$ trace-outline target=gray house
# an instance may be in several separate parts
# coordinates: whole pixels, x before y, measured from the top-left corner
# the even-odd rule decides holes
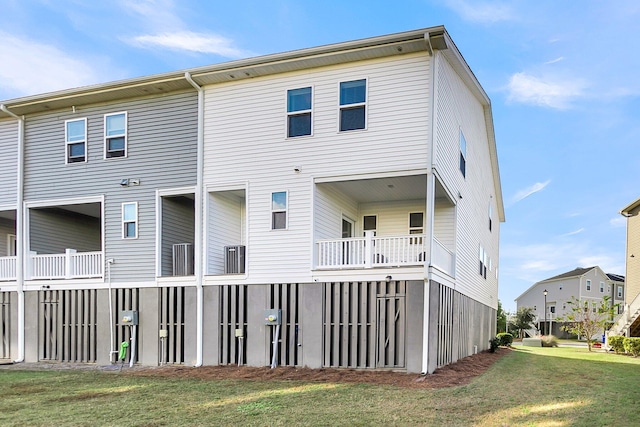
[[[3,304],[3,357],[17,360],[109,363],[123,340],[131,343],[130,363],[239,364],[323,367],[387,368],[425,373],[484,349],[495,334],[499,230],[504,214],[490,101],[443,26],[225,63],[183,71],[6,101],[0,113],[0,144],[19,155],[0,173],[10,184],[0,196],[0,235],[15,243],[15,251],[0,257],[0,297]]]

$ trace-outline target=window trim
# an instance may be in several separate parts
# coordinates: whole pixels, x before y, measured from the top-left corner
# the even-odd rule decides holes
[[[421,211],[416,211],[412,212],[408,212],[408,233],[409,235],[414,234],[424,234],[425,224],[424,226],[425,216],[425,212]],[[411,222],[411,216],[416,214],[421,214],[422,216],[422,225],[419,227],[412,227]],[[418,230],[420,231],[417,233],[412,233],[412,231],[415,231]]]
[[[137,239],[139,236],[139,223],[138,206],[138,202],[125,202],[121,204],[121,219],[122,239],[128,239],[126,240]],[[135,220],[125,220],[125,206],[133,204],[134,208]],[[126,236],[126,225],[130,223],[135,223],[135,236]]]
[[[368,129],[368,118],[369,80],[368,76],[363,78],[357,78],[338,82],[338,121],[338,132],[341,133],[345,132],[364,131]],[[365,98],[364,102],[351,103],[347,104],[342,104],[341,99],[341,87],[343,83],[357,82],[358,81],[364,81],[365,85]],[[364,108],[364,124],[362,128],[350,129],[342,130],[342,111],[359,108]]]
[[[592,280],[588,279],[586,281],[586,291],[591,291],[591,281]]]
[[[17,238],[15,234],[7,234],[7,245],[6,252],[7,256],[17,256]]]
[[[289,209],[289,194],[288,189],[284,191],[275,191],[271,192],[270,205],[270,211],[271,213],[270,218],[271,222],[270,229],[273,231],[288,230],[289,222],[288,207]],[[274,199],[273,200],[274,194],[285,193],[285,209],[274,209],[273,203]],[[274,213],[281,213],[284,212],[285,216],[285,223],[283,228],[275,228]]]
[[[377,236],[378,216],[377,214],[373,214],[371,215],[362,215],[362,227],[363,237],[366,231],[373,231],[373,236]],[[365,229],[365,218],[367,217],[371,217],[375,218],[375,228],[373,229],[368,229],[370,230]]]
[[[459,153],[460,157],[459,162],[459,169],[465,179],[466,178],[467,150],[467,142],[463,132],[461,128],[459,130]]]
[[[617,297],[619,298],[623,298],[624,296],[624,290],[622,285],[618,285],[617,288]]]
[[[601,281],[599,287],[599,289],[600,293],[604,293],[604,282]]]
[[[103,123],[104,145],[104,159],[107,160],[125,158],[128,156],[128,111],[120,111],[122,112],[110,113],[104,115]],[[117,135],[107,135],[107,117],[118,116],[119,115],[124,115],[124,133]],[[109,139],[124,137],[124,147],[122,156],[115,156],[109,157],[108,154],[109,152],[108,147]],[[121,150],[111,150],[114,151],[121,151]]]
[[[487,268],[489,256],[485,250],[482,245],[479,245],[479,269],[478,271],[481,277],[485,279],[487,278]]]
[[[65,120],[65,164],[87,163],[88,159],[88,146],[87,139],[88,141],[87,132],[88,123],[87,116],[83,118],[71,119]],[[80,122],[80,121],[84,122],[84,137],[82,141],[69,141],[68,127],[69,123],[76,122]],[[70,155],[69,148],[72,145],[76,145],[81,143],[84,145],[84,160],[80,161],[70,161],[71,157]]]
[[[308,86],[300,87],[286,90],[286,98],[285,102],[286,106],[286,138],[298,138],[310,136],[313,136],[314,124],[314,116],[313,112],[314,100],[314,88],[313,84]],[[306,110],[301,110],[289,111],[289,93],[295,90],[306,89],[310,89],[311,100],[310,101],[310,109]],[[290,135],[290,118],[294,116],[300,116],[308,114],[310,118],[310,125],[309,134],[297,135]]]

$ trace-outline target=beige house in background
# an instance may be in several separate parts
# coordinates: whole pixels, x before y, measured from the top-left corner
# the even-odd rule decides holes
[[[617,322],[610,330],[610,335],[640,336],[640,214],[640,198],[629,205],[622,209],[620,213],[627,218],[626,266],[626,276],[627,290],[624,302],[624,312]]]
[[[561,338],[567,335],[561,328],[562,324],[556,320],[570,313],[572,307],[568,303],[572,298],[583,300],[601,301],[604,297],[609,296],[615,304],[620,304],[619,309],[621,313],[625,295],[625,276],[605,273],[599,266],[584,268],[578,268],[535,283],[521,295],[515,299],[518,309],[522,307],[532,307],[537,318],[536,322],[541,333],[546,335],[550,333]]]

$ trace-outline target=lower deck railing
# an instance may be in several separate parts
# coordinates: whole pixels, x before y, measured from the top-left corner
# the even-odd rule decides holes
[[[31,253],[28,258],[27,278],[32,280],[45,279],[60,279],[89,278],[102,277],[103,273],[103,256],[101,251],[91,252],[81,252],[79,253],[72,249],[67,249],[64,254],[41,254]]]
[[[16,263],[17,257],[13,256],[9,256],[5,257],[0,257],[0,280],[16,280]]]

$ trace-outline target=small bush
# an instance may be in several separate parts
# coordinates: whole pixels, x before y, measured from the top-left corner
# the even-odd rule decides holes
[[[553,335],[548,335],[544,336],[541,336],[541,340],[543,348],[544,347],[558,347],[558,338]]]
[[[491,353],[495,353],[499,347],[499,340],[496,336],[489,341],[490,345],[490,349],[489,349]]]
[[[635,338],[625,337],[623,342],[624,348],[626,352],[631,354],[635,357],[637,357],[640,353],[640,338]]]
[[[513,343],[514,337],[509,333],[500,333],[496,335],[497,340],[498,339],[500,347],[501,346],[509,346]]]
[[[623,336],[609,336],[608,339],[608,345],[614,350],[616,354],[623,353],[625,349],[624,348],[624,341],[625,337]]]

